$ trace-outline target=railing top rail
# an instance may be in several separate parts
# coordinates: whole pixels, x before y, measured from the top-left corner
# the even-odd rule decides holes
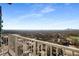
[[[78,48],[65,46],[53,43],[44,41],[34,39],[25,37],[15,34],[9,34],[18,38],[25,39],[37,42],[48,45],[53,46],[59,48],[70,50],[74,51],[75,52],[79,52],[79,49]]]

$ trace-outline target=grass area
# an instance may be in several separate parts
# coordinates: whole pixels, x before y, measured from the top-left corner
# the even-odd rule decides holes
[[[71,36],[68,38],[74,39],[72,40],[77,40],[79,43],[79,36]]]
[[[73,45],[74,43],[74,46],[79,48],[79,36],[69,36],[70,40],[72,43]]]

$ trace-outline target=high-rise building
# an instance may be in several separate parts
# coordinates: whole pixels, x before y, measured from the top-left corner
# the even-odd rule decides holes
[[[2,9],[0,5],[0,47],[2,43],[2,26],[3,28],[2,23],[3,23],[2,18]]]

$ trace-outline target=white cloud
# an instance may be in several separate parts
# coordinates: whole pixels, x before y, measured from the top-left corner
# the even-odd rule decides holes
[[[42,9],[40,9],[39,13],[35,13],[37,12],[28,14],[20,15],[19,17],[11,19],[13,20],[17,20],[16,21],[15,23],[16,23],[21,20],[24,20],[28,18],[38,18],[43,16],[45,14],[43,13],[48,13],[56,10],[50,6],[47,6]]]
[[[17,17],[10,20],[14,20],[15,24],[16,23],[21,20],[26,20],[28,18],[38,18],[43,16],[43,14],[39,13],[30,13],[32,14],[27,14],[21,15],[18,17]],[[15,21],[16,21],[16,22],[15,23]]]
[[[40,13],[48,13],[54,11],[55,11],[55,9],[49,6],[47,7],[46,7],[40,11],[42,12]]]
[[[42,10],[41,8],[37,14],[37,12],[33,13],[26,14],[20,15],[19,16],[19,17],[14,18],[10,19],[14,21],[10,21],[13,23],[6,23],[8,24],[4,23],[5,24],[7,25],[2,28],[8,29],[6,28],[18,29],[18,28],[27,29],[33,29],[31,28],[36,29],[34,28],[38,29],[41,29],[41,26],[37,25],[40,27],[33,27],[29,25],[29,27],[25,25],[20,25],[20,21],[22,23],[25,21],[23,20],[28,20],[29,17],[30,19],[29,20],[33,19],[31,18],[37,19],[35,18],[40,19],[38,18],[43,19],[45,17],[43,17],[45,13],[48,13],[56,10],[50,6],[48,6],[44,7]],[[26,23],[25,22],[25,24],[26,24]],[[13,26],[12,27],[12,25],[13,25]],[[24,26],[24,27],[23,28],[23,26]],[[43,29],[43,26],[42,27]]]

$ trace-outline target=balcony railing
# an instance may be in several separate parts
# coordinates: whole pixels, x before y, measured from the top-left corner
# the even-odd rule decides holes
[[[17,55],[22,56],[20,55],[29,56],[60,56],[60,55],[64,56],[68,55],[66,56],[79,56],[79,49],[77,48],[66,46],[61,45],[57,44],[44,41],[41,41],[34,38],[29,38],[14,34],[10,34],[9,36],[8,34],[8,39],[9,51],[12,55],[16,55],[19,56]]]

